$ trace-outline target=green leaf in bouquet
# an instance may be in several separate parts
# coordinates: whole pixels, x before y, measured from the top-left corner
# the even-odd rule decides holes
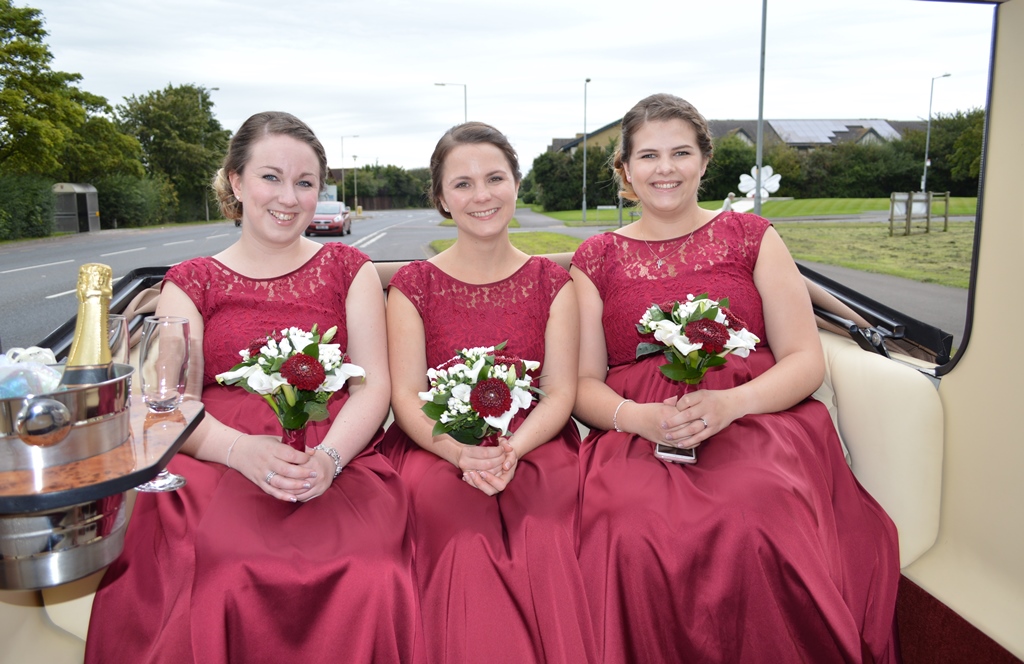
[[[305,404],[304,411],[309,415],[309,421],[321,421],[327,419],[329,415],[326,405],[315,401],[307,401]]]
[[[664,345],[645,342],[638,344],[636,352],[636,360],[646,356],[660,352],[663,352],[665,349]]]
[[[660,370],[664,375],[671,380],[676,381],[683,381],[693,377],[694,370],[690,367],[685,367],[677,363],[671,363],[660,366]]]
[[[728,358],[717,355],[708,355],[706,360],[703,365],[708,368],[720,366],[726,364]]]
[[[301,350],[301,353],[309,356],[315,359],[319,360],[319,344],[314,341]]]
[[[281,422],[284,429],[299,429],[303,427],[309,419],[309,415],[303,410],[291,409],[284,413]]]
[[[436,400],[424,404],[420,409],[431,419],[439,422],[436,423],[434,435],[438,435],[437,427],[442,427],[442,431],[439,433],[444,433],[442,424],[438,420],[445,411],[446,409],[446,403],[437,403]]]
[[[471,430],[461,430],[450,432],[451,437],[463,444],[476,446],[481,443],[481,439],[475,436],[474,432]]]

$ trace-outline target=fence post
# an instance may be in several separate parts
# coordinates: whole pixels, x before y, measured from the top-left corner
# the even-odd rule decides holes
[[[933,197],[932,192],[924,192],[926,197],[926,233],[930,233],[931,209],[932,201]]]
[[[910,236],[911,232],[913,208],[914,192],[910,191],[908,195],[906,210],[905,229],[904,236]]]
[[[948,232],[949,216],[950,196],[950,192],[946,191],[944,195],[945,208],[944,215],[944,232]]]
[[[889,224],[889,236],[892,237],[894,233],[894,218],[895,202],[896,192],[891,192],[890,197]]]

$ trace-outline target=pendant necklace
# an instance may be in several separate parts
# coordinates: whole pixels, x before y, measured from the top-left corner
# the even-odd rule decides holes
[[[656,259],[656,267],[660,269],[665,263],[667,258],[680,251],[688,245],[694,234],[702,225],[699,225],[693,229],[679,247],[663,257],[657,254],[643,235],[641,230],[641,238],[651,253]]]

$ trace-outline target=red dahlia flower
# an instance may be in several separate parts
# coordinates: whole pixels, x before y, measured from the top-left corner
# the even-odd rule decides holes
[[[326,375],[322,366],[318,360],[310,356],[301,353],[293,356],[283,363],[281,367],[281,375],[292,385],[301,390],[314,391],[324,382]]]
[[[685,332],[687,338],[693,343],[701,343],[704,351],[716,354],[722,352],[729,339],[729,331],[723,324],[707,319],[700,319],[686,325]]]
[[[490,378],[480,381],[472,390],[470,396],[470,404],[481,417],[500,417],[512,407],[512,401],[510,389],[504,381],[496,378]]]
[[[738,316],[729,309],[725,307],[720,307],[721,313],[725,316],[728,323],[728,327],[734,330],[749,329],[749,326]]]
[[[261,338],[256,338],[249,342],[247,349],[250,359],[258,355],[259,355],[261,348],[268,342],[266,337]]]

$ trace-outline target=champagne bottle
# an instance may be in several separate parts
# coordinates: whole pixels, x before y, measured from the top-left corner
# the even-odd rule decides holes
[[[112,270],[108,265],[91,263],[80,266],[76,290],[79,303],[74,337],[61,381],[61,386],[70,387],[96,384],[114,377],[108,338],[107,326],[109,305],[112,294]]]

